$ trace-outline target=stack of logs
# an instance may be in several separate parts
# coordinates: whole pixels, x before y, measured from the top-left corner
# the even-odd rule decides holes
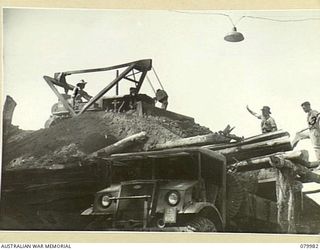
[[[223,154],[226,158],[227,164],[227,168],[229,172],[239,172],[250,171],[265,168],[272,168],[277,169],[276,183],[277,199],[277,222],[280,226],[282,232],[290,233],[295,232],[295,188],[295,180],[298,175],[306,181],[311,181],[320,183],[320,177],[309,170],[310,166],[306,152],[291,152],[292,148],[288,132],[280,131],[260,135],[240,140],[236,137],[234,141],[225,142],[221,143],[216,141],[216,133],[205,135],[186,138],[155,145],[151,150],[160,150],[179,147],[194,146],[200,146]],[[94,162],[112,154],[127,152],[138,145],[142,145],[147,136],[145,131],[137,134],[130,136],[114,144],[88,155],[84,162],[78,163],[78,169],[60,170],[62,179],[59,178],[54,181],[49,178],[47,183],[39,183],[30,187],[23,185],[23,189],[14,184],[14,173],[7,173],[3,176],[12,176],[12,179],[8,178],[4,178],[4,183],[3,190],[5,194],[11,193],[16,194],[24,190],[24,192],[29,189],[33,192],[41,187],[47,193],[51,203],[55,202],[56,198],[62,199],[60,191],[67,183],[63,176],[66,172],[78,171],[78,180],[73,183],[78,191],[86,189],[92,191],[87,185],[85,189],[80,188],[81,183],[86,183],[85,179],[90,177],[90,186],[94,183],[95,178],[99,179],[99,186],[104,183],[103,177],[106,173],[102,174],[98,173],[101,169],[101,163],[90,170],[91,174],[87,174],[86,169],[81,175],[79,171],[79,166],[83,166],[88,162]],[[72,203],[72,194],[69,186],[69,191],[66,197]],[[24,182],[29,183],[34,180],[19,179],[19,183]],[[59,172],[52,170],[42,170],[44,175],[50,172]],[[60,194],[55,197],[52,194],[58,189]],[[78,196],[84,195],[77,192]],[[45,200],[40,202],[45,204]],[[34,201],[28,203],[38,203]]]
[[[280,232],[287,233],[297,233],[296,225],[299,220],[299,208],[301,200],[297,197],[301,196],[302,184],[296,180],[304,182],[313,182],[320,183],[320,176],[309,169],[315,167],[308,160],[308,151],[291,151],[292,149],[290,138],[288,133],[280,130],[275,132],[260,135],[244,139],[239,142],[232,142],[224,144],[212,144],[210,135],[183,139],[156,145],[153,149],[158,150],[183,146],[202,145],[202,147],[207,148],[220,153],[226,157],[228,171],[233,173],[250,171],[271,168],[275,169],[276,176],[277,216],[276,221],[280,228]]]
[[[301,192],[302,184],[296,180],[307,182],[313,182],[320,183],[320,175],[309,170],[312,166],[308,159],[308,151],[292,151],[289,133],[280,130],[275,132],[260,135],[240,140],[227,143],[216,142],[216,134],[210,134],[186,138],[155,145],[151,150],[160,150],[180,147],[193,146],[200,146],[223,154],[226,158],[228,171],[232,173],[249,171],[272,168],[276,170],[275,173],[276,180],[277,212],[276,221],[280,228],[280,232],[287,233],[297,233],[296,226],[298,221],[299,213],[298,208],[301,201],[297,197],[301,196]],[[146,136],[144,132],[129,137],[115,144],[90,155],[95,157],[102,153],[106,156],[121,151],[131,146],[137,139],[141,140]]]

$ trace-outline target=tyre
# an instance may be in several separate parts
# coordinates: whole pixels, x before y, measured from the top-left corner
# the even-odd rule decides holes
[[[227,185],[226,190],[227,202],[226,207],[227,211],[227,218],[229,218],[229,219],[234,217],[239,213],[242,203],[244,199],[244,194],[245,192],[241,183],[237,176],[233,174],[228,173],[227,176]]]
[[[187,222],[185,226],[191,231],[196,232],[217,232],[216,226],[215,226],[214,222],[209,219],[205,217],[198,216],[194,216],[189,222]]]
[[[105,217],[101,216],[97,216],[97,217],[92,219],[84,228],[85,231],[107,231],[111,229],[112,227],[113,226],[109,223],[111,222],[107,222]]]

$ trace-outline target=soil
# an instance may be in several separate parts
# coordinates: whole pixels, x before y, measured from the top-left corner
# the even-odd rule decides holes
[[[143,117],[138,116],[134,113],[89,112],[77,117],[63,120],[54,126],[49,128],[32,131],[15,130],[15,133],[9,138],[4,146],[3,165],[5,169],[30,168],[46,168],[62,164],[67,164],[97,150],[112,144],[128,136],[144,131],[146,132],[148,138],[141,150],[146,150],[156,143],[163,143],[169,140],[211,133],[209,129],[193,122],[192,120],[174,120],[164,117],[155,117],[151,116]]]

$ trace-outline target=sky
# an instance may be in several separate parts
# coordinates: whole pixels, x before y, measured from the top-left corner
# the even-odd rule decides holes
[[[18,104],[13,117],[13,123],[21,128],[34,130],[43,128],[45,121],[50,117],[51,107],[58,99],[43,79],[44,75],[53,76],[54,72],[103,67],[149,58],[153,60],[153,65],[161,81],[169,95],[169,110],[189,116],[194,117],[196,122],[215,131],[221,130],[227,125],[235,126],[234,134],[247,137],[260,134],[260,121],[247,112],[246,105],[258,113],[264,105],[271,106],[272,117],[276,120],[278,128],[288,131],[291,135],[306,127],[306,115],[301,108],[301,103],[307,100],[311,102],[313,108],[320,111],[319,87],[320,81],[320,19],[301,22],[278,22],[249,18],[242,19],[237,25],[238,30],[244,34],[245,40],[238,43],[225,42],[223,38],[233,27],[227,16],[208,14],[219,13],[228,14],[235,23],[241,16],[254,16],[285,20],[289,19],[320,18],[320,10],[272,11],[195,11],[202,14],[187,14],[164,10],[95,10],[39,9],[20,9],[8,8],[3,11],[4,77],[3,95],[11,95]],[[116,75],[112,73],[79,75],[68,78],[73,86],[80,78],[88,81],[86,89],[92,96],[109,83]],[[141,91],[154,97],[153,91],[146,80]],[[299,145],[300,148],[310,148],[310,141],[306,140]],[[160,88],[151,72],[149,72],[155,88]],[[312,150],[309,158],[314,159]]]

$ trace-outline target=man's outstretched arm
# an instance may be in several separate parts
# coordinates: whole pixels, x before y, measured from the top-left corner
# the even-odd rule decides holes
[[[261,119],[261,115],[259,115],[251,110],[248,106],[247,104],[246,108],[250,114],[251,114],[259,119]]]

